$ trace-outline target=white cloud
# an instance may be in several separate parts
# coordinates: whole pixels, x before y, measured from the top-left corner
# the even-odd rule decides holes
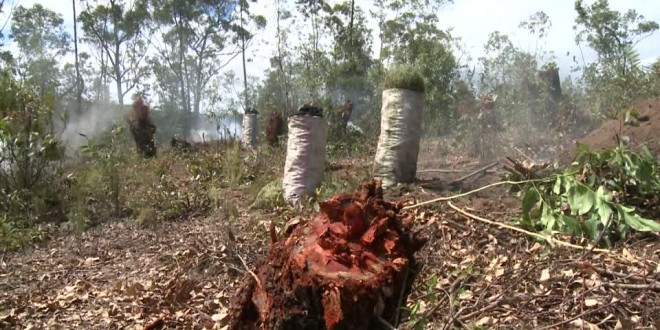
[[[473,59],[483,55],[483,46],[486,42],[489,34],[496,30],[509,35],[516,46],[530,51],[534,51],[536,39],[518,27],[519,23],[538,11],[544,11],[550,18],[552,26],[544,43],[540,45],[545,49],[554,53],[563,73],[567,73],[572,63],[572,56],[580,54],[580,49],[575,43],[574,20],[576,16],[573,0],[457,0],[455,4],[447,6],[446,10],[439,14],[441,28],[453,28],[453,35],[461,37]],[[660,7],[655,0],[610,0],[610,7],[623,12],[633,8],[648,19],[660,22]],[[660,33],[657,33],[639,43],[638,50],[642,59],[647,63],[660,56]],[[594,53],[584,45],[581,50],[585,53],[586,61],[594,59]],[[591,4],[594,0],[585,2]]]

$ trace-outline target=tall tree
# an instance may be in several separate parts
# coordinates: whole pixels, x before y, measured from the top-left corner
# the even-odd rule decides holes
[[[143,62],[148,50],[147,41],[150,37],[146,31],[149,16],[143,0],[132,1],[129,8],[123,0],[109,0],[105,2],[99,3],[94,6],[89,5],[80,15],[85,40],[94,46],[98,50],[97,59],[103,68],[108,69],[109,77],[115,82],[118,104],[123,105],[125,96],[138,86],[149,72]]]
[[[370,87],[367,80],[368,73],[373,62],[371,54],[371,31],[366,25],[366,16],[360,7],[356,5],[355,0],[342,3],[333,6],[333,15],[329,17],[329,26],[334,38],[331,54],[333,65],[328,82],[328,91],[331,95],[334,102],[343,102],[348,98],[356,105],[361,103],[363,97],[369,95]]]
[[[576,23],[575,29],[581,29],[576,36],[576,43],[585,42],[596,51],[599,61],[605,65],[604,70],[609,66],[619,74],[625,76],[631,69],[630,51],[639,41],[657,31],[659,27],[657,22],[646,20],[644,16],[632,9],[623,14],[615,10],[610,9],[608,0],[598,0],[590,6],[585,6],[584,0],[576,0],[575,9],[578,15],[575,21]]]
[[[155,44],[157,55],[151,62],[156,73],[159,91],[163,93],[162,98],[186,113],[200,114],[204,95],[210,81],[237,56],[241,53],[241,49],[247,49],[253,40],[249,28],[261,28],[266,25],[264,17],[250,15],[248,2],[243,0],[239,2],[227,0],[192,0],[188,1],[172,0],[159,1],[151,0],[151,7],[155,23],[162,40],[162,44]],[[245,21],[234,15],[237,7],[243,12]],[[184,127],[184,134],[188,134],[188,129]]]
[[[287,20],[292,17],[291,13],[286,6],[286,1],[282,0],[276,0],[276,26],[277,48],[277,53],[270,62],[276,64],[277,68],[279,83],[281,87],[281,95],[280,100],[283,100],[283,104],[278,107],[284,116],[287,110],[288,111],[291,106],[290,84],[291,74],[289,59],[289,54],[287,42],[287,37],[289,32],[287,26],[285,25]]]
[[[74,25],[74,49],[75,59],[76,81],[75,85],[76,89],[76,94],[77,106],[76,104],[77,113],[80,114],[82,110],[82,96],[84,87],[80,72],[80,65],[78,47],[78,36],[77,21],[76,0],[72,0],[73,15]]]
[[[59,82],[59,63],[61,59],[69,50],[70,35],[64,31],[64,23],[62,15],[45,8],[40,4],[36,4],[29,8],[19,6],[14,10],[10,36],[17,44],[22,56],[19,60],[19,75],[42,96],[51,93],[56,93]]]
[[[657,31],[660,27],[657,22],[646,20],[644,16],[631,9],[624,13],[610,9],[608,0],[598,0],[588,7],[582,0],[578,0],[574,3],[577,14],[575,30],[579,30],[575,42],[579,44],[586,42],[596,53],[598,57],[595,62],[583,67],[583,83],[596,97],[591,103],[596,105],[599,111],[603,111],[609,114],[613,114],[619,111],[635,98],[641,96],[643,77],[643,71],[635,47],[639,41]]]
[[[296,49],[299,56],[296,68],[299,72],[300,83],[305,89],[300,97],[303,103],[314,102],[318,102],[321,96],[323,87],[326,82],[329,65],[330,64],[326,53],[321,44],[322,36],[327,29],[327,22],[328,18],[332,13],[332,9],[326,0],[296,0],[296,4],[298,11],[301,15],[302,19],[299,23],[300,38],[302,42]]]
[[[396,0],[384,1],[387,8],[395,14],[383,22],[383,42],[381,58],[387,64],[412,64],[417,65],[426,80],[428,88],[425,93],[425,123],[428,129],[432,126],[438,128],[430,134],[444,134],[452,127],[452,121],[455,117],[451,104],[451,92],[458,73],[458,65],[452,51],[452,36],[446,31],[441,30],[437,27],[438,19],[436,13],[439,7],[447,1],[439,0],[413,0],[405,2]]]

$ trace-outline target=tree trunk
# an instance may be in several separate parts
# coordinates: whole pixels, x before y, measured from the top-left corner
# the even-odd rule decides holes
[[[280,78],[282,82],[283,87],[284,101],[284,106],[281,110],[284,117],[290,106],[289,91],[286,73],[284,69],[284,60],[282,40],[282,33],[280,24],[281,22],[281,12],[280,7],[282,2],[278,0],[276,4],[277,6],[277,22],[278,50],[278,65],[280,73]]]
[[[77,17],[75,0],[72,0],[73,12],[74,36],[74,46],[75,58],[76,80],[76,95],[77,99],[76,110],[76,114],[80,115],[82,111],[82,94],[83,90],[82,81],[80,73],[79,57],[78,46],[77,21]]]
[[[404,217],[399,213],[400,206],[383,200],[381,183],[372,181],[364,184],[362,188],[352,195],[340,193],[328,201],[318,203],[321,211],[312,219],[293,228],[289,237],[276,243],[275,226],[271,225],[271,245],[268,255],[254,273],[247,275],[232,302],[229,328],[233,330],[246,329],[390,329],[399,323],[400,308],[405,302],[420,267],[413,255],[426,241],[411,232],[414,215]]]
[[[242,4],[241,6],[240,15],[242,35],[242,60],[243,68],[244,90],[244,112],[246,112],[249,107],[248,92],[248,87],[246,70],[245,45],[245,36],[243,28],[243,15],[244,9]]]
[[[120,106],[124,105],[123,95],[124,97],[123,92],[120,68],[119,68],[118,64],[115,64],[114,73],[115,73],[116,81],[116,87],[118,96],[118,102]]]
[[[354,34],[354,16],[355,4],[355,0],[352,0],[351,3],[350,19],[349,26],[349,42],[350,46],[348,60],[353,61],[354,60],[355,48],[353,36]]]
[[[543,111],[542,113],[538,114],[537,118],[538,122],[536,127],[540,127],[548,125],[553,126],[558,124],[557,117],[556,117],[559,111],[560,102],[562,101],[562,97],[561,82],[558,70],[557,68],[551,68],[537,72],[541,84],[543,99],[542,103]]]

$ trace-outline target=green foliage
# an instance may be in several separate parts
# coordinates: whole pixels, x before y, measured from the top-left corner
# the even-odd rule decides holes
[[[242,163],[240,147],[240,141],[234,141],[229,147],[226,152],[224,161],[223,166],[223,176],[227,181],[230,187],[236,187],[242,182],[244,174],[242,170]]]
[[[38,223],[46,220],[55,221],[61,220],[62,216],[57,210],[62,202],[56,179],[60,169],[60,161],[63,155],[63,147],[50,131],[52,111],[52,105],[44,101],[31,90],[20,85],[5,70],[0,77],[0,214],[1,224],[0,249],[18,248],[33,239],[39,230],[34,229]]]
[[[638,41],[656,32],[660,27],[657,22],[647,20],[633,9],[623,13],[610,9],[608,0],[599,0],[589,6],[584,4],[583,0],[579,0],[574,3],[577,14],[575,30],[579,30],[575,40],[579,44],[585,42],[596,51],[598,58],[594,63],[584,64],[582,81],[589,94],[587,104],[595,104],[595,111],[610,116],[616,115],[619,109],[626,108],[631,102],[640,97],[645,97],[646,90],[643,86],[645,77],[638,54],[634,48]]]
[[[424,78],[417,67],[410,65],[399,65],[388,71],[384,78],[383,85],[385,89],[405,89],[424,93],[425,89],[425,82]]]
[[[5,72],[0,79],[0,211],[22,216],[29,223],[35,221],[41,216],[40,206],[53,200],[56,196],[55,189],[50,185],[53,181],[58,168],[59,162],[63,154],[63,148],[50,131],[52,107],[44,102],[33,92],[20,86]]]
[[[80,147],[80,151],[82,158],[82,163],[78,165],[76,172],[71,174],[68,178],[69,183],[68,196],[70,200],[67,217],[70,229],[79,233],[88,227],[111,218],[121,217],[124,206],[121,199],[121,190],[120,169],[122,165],[119,148],[124,147],[120,143],[120,137],[123,132],[120,125],[111,132],[102,136],[98,139],[87,139],[87,143]]]
[[[144,1],[138,1],[128,9],[125,1],[118,0],[107,3],[98,3],[93,6],[89,6],[79,14],[79,19],[84,33],[82,39],[95,47],[101,53],[96,56],[99,60],[102,72],[115,82],[118,103],[123,104],[124,96],[134,89],[148,73],[148,67],[142,65],[148,48],[148,36],[149,31],[146,27],[150,15],[146,10]]]
[[[434,305],[440,303],[441,297],[438,287],[438,283],[441,278],[435,274],[430,276],[427,281],[421,284],[420,293],[425,299],[418,299],[413,302],[408,307],[410,311],[409,329],[419,330],[426,329],[431,322],[428,316],[422,309],[424,305]]]
[[[60,83],[61,76],[58,62],[69,50],[70,35],[64,30],[64,22],[62,15],[45,8],[40,4],[34,4],[30,9],[19,5],[13,12],[10,38],[15,41],[22,55],[17,63],[19,67],[18,73],[23,80],[33,88],[40,95],[54,94]]]
[[[578,236],[586,236],[593,242],[598,242],[601,238],[608,246],[618,239],[623,239],[632,231],[644,232],[649,231],[656,232],[660,231],[660,222],[642,217],[638,211],[626,205],[641,205],[640,200],[657,198],[660,193],[660,164],[647,152],[640,154],[628,150],[622,145],[614,149],[601,152],[591,152],[584,147],[572,167],[541,182],[534,182],[526,189],[523,199],[521,224],[530,229],[536,229],[547,233],[558,231]]]
[[[267,184],[260,190],[255,198],[253,203],[250,205],[250,209],[271,209],[278,206],[284,206],[285,202],[283,196],[283,189],[282,184],[283,184],[281,179],[277,179]]]
[[[20,220],[12,219],[6,214],[2,214],[0,217],[0,251],[2,253],[20,248],[31,242],[39,239],[40,233],[38,229],[32,226],[26,225],[24,221]]]

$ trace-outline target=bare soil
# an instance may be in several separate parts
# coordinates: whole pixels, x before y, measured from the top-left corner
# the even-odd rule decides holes
[[[597,129],[588,134],[578,142],[588,145],[593,150],[601,150],[614,147],[618,144],[618,139],[629,139],[629,144],[634,150],[639,148],[644,144],[655,156],[660,157],[660,99],[649,99],[636,102],[631,107],[636,110],[638,114],[635,125],[630,125],[625,123],[625,113],[615,119],[606,121]]]

